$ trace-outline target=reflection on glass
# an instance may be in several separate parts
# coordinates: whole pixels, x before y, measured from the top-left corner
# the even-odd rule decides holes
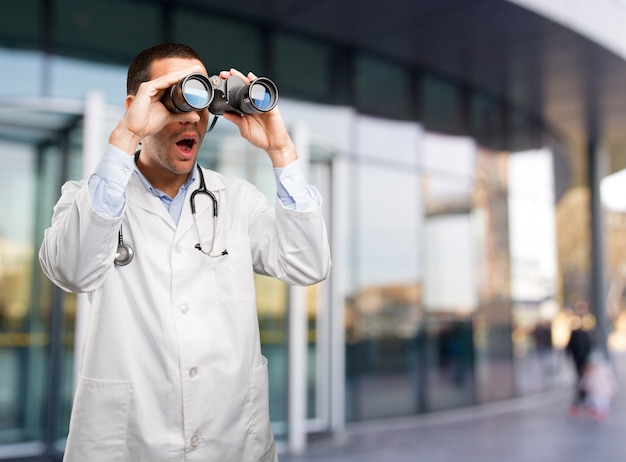
[[[441,215],[429,215],[424,224],[424,309],[429,312],[450,313],[463,316],[468,316],[476,309],[477,301],[475,238],[472,225],[471,217],[468,210],[466,214],[448,213]]]
[[[274,278],[255,275],[255,281],[259,322],[262,350],[263,354],[268,358],[270,414],[276,439],[281,439],[286,436],[288,415],[288,319],[287,315],[288,299],[288,286]]]
[[[41,318],[31,308],[32,269],[35,251],[33,243],[33,214],[34,204],[36,153],[31,146],[2,142],[0,146],[0,161],[5,166],[0,172],[0,182],[20,200],[0,201],[0,215],[11,219],[5,221],[0,232],[0,442],[14,442],[37,438],[41,436],[42,386],[45,381],[45,347],[49,339],[41,324]],[[32,382],[33,373],[37,380]]]
[[[358,184],[354,197],[356,210],[353,265],[355,288],[347,306],[347,419],[354,420],[413,413],[419,409],[419,378],[418,336],[421,320],[421,288],[419,284],[418,249],[421,215],[419,203],[419,185],[416,175],[402,171],[384,170],[376,166],[360,165],[355,169]]]
[[[425,407],[429,410],[437,410],[471,404],[474,394],[474,360],[473,315],[478,307],[478,276],[477,265],[480,255],[479,236],[476,231],[473,201],[476,149],[470,139],[426,134],[424,146],[424,174],[423,187],[425,213],[423,239],[424,287],[423,303],[425,314],[424,341],[425,369],[423,378],[425,385]]]
[[[474,213],[478,247],[481,255],[477,262],[479,307],[474,316],[476,401],[480,403],[506,398],[513,396],[515,386],[513,374],[511,328],[512,319],[511,308],[511,284],[510,279],[508,187],[507,171],[508,167],[508,153],[490,151],[481,148],[477,153],[476,164],[476,184],[474,194]]]
[[[557,368],[557,357],[554,349],[553,326],[560,308],[555,298],[558,288],[556,244],[556,220],[552,153],[545,149],[511,154],[508,159],[508,174],[509,192],[508,199],[511,272],[511,285],[513,324],[512,338],[515,358],[516,388],[521,394],[543,390],[553,385]]]
[[[0,183],[20,200],[1,202],[0,214],[10,218],[0,232],[0,443],[13,443],[35,441],[43,443],[51,454],[62,450],[67,433],[73,388],[73,376],[75,297],[56,288],[41,272],[37,256],[44,228],[48,226],[53,206],[59,195],[61,179],[70,175],[72,179],[80,178],[81,142],[81,130],[67,130],[46,145],[16,144],[0,139],[0,162],[7,167],[0,172]]]

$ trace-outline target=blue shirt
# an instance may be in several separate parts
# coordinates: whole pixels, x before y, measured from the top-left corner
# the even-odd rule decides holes
[[[188,187],[192,184],[198,173],[195,167],[187,181],[183,184],[174,198],[153,187],[135,165],[134,157],[112,145],[108,145],[103,156],[88,181],[89,194],[94,210],[100,215],[107,218],[120,218],[125,204],[125,188],[132,174],[137,174],[148,190],[160,199],[172,217],[175,223],[179,222]],[[295,160],[285,167],[273,169],[276,180],[278,198],[285,207],[300,211],[311,210],[321,205],[321,197],[316,188],[306,183],[299,161]]]

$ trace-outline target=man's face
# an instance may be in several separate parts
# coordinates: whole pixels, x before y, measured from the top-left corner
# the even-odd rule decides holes
[[[192,169],[207,128],[209,116],[208,109],[186,113],[176,114],[177,121],[166,125],[159,133],[145,138],[142,142],[142,151],[141,155],[143,162],[154,164],[162,170],[175,175],[187,175]],[[200,61],[194,59],[172,58],[166,58],[152,63],[151,70],[151,80],[173,72],[190,68],[197,65],[204,67]],[[207,75],[205,69],[203,74]]]

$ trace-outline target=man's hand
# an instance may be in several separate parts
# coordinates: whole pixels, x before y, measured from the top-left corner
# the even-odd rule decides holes
[[[199,72],[204,73],[204,69],[198,66],[174,72],[141,84],[136,94],[127,96],[125,101],[126,109],[125,114],[109,137],[109,143],[123,150],[132,156],[138,145],[145,137],[157,133],[168,124],[180,120],[186,114],[178,114],[170,112],[160,101],[164,91],[190,73]]]
[[[231,112],[224,112],[223,117],[238,126],[241,135],[253,145],[266,151],[270,158],[274,167],[282,167],[297,159],[297,155],[295,147],[289,135],[283,119],[277,106],[274,109],[268,112],[246,115],[242,116]],[[247,85],[257,77],[252,72],[245,76],[233,68],[229,71],[220,71],[220,77],[226,79],[232,75],[239,75]]]

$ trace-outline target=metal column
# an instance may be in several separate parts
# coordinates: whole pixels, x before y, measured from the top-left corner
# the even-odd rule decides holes
[[[604,165],[605,155],[601,148],[598,134],[596,129],[592,128],[589,134],[589,141],[587,146],[588,166],[588,182],[590,194],[589,205],[590,209],[591,255],[591,273],[590,308],[596,319],[596,335],[597,347],[607,355],[607,344],[608,334],[606,312],[606,292],[605,269],[604,224],[602,203],[600,193],[600,182],[605,172]]]

